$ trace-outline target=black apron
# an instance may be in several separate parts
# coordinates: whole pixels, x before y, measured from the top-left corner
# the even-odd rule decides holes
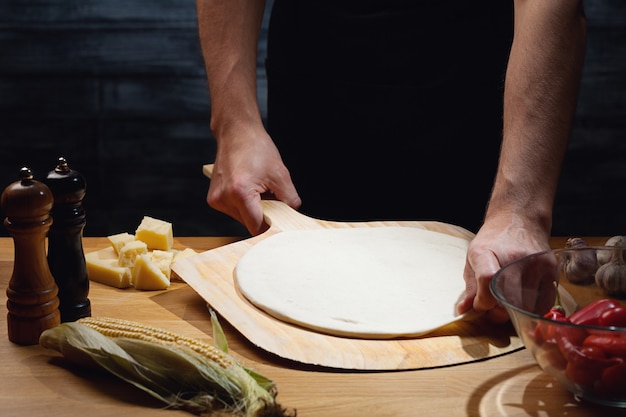
[[[275,0],[270,23],[266,66],[268,81],[268,129],[279,149],[303,202],[301,212],[316,218],[344,221],[392,220],[436,220],[459,225],[475,232],[481,224],[496,170],[502,134],[502,100],[504,75],[512,38],[513,14],[511,0],[476,1],[362,1],[329,0],[323,1]]]

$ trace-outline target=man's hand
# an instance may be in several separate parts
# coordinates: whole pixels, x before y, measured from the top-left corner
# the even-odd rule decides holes
[[[464,313],[472,309],[478,312],[485,312],[492,322],[501,323],[508,321],[509,317],[503,307],[499,305],[491,293],[489,287],[493,275],[503,266],[526,255],[550,249],[549,242],[549,233],[542,228],[533,223],[532,219],[522,219],[508,214],[493,216],[487,220],[469,246],[464,275],[466,286],[465,298],[457,305],[458,313]]]
[[[263,220],[263,211],[260,203],[262,196],[269,195],[284,202],[295,209],[300,207],[301,201],[277,149],[267,134],[263,132],[254,140],[246,140],[236,151],[226,144],[236,143],[236,141],[225,142],[223,147],[219,147],[207,196],[207,203],[212,207],[232,217],[244,225],[253,236],[262,233],[267,227]]]

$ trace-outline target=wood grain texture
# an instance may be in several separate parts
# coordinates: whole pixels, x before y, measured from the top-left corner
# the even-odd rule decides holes
[[[453,366],[405,371],[359,372],[313,367],[282,359],[255,346],[225,320],[220,318],[232,353],[241,358],[245,365],[274,380],[279,388],[278,400],[284,406],[297,409],[299,417],[344,417],[361,416],[384,417],[522,417],[555,416],[582,417],[592,416],[615,417],[624,415],[624,410],[597,406],[576,400],[537,366],[528,351],[522,350],[481,361]],[[3,381],[0,385],[0,416],[5,417],[40,416],[61,417],[80,415],[95,417],[125,416],[130,417],[182,417],[191,415],[186,412],[167,409],[146,394],[110,375],[71,366],[58,355],[39,346],[17,346],[6,338],[6,320],[0,321],[0,367],[3,371]],[[183,283],[175,283],[169,290],[152,292],[120,290],[95,283],[89,291],[95,314],[141,321],[211,343],[211,325],[205,302],[193,289]],[[209,237],[184,237],[176,239],[178,245],[191,247],[200,252],[233,243],[233,239]],[[6,287],[12,270],[13,243],[11,238],[0,238],[0,287]],[[110,245],[106,238],[88,237],[84,243],[86,252],[99,250]],[[6,296],[3,290],[0,294],[0,316],[6,315]],[[563,247],[565,238],[553,238],[553,247]],[[589,244],[599,244],[607,239],[589,238]]]
[[[239,258],[256,243],[281,231],[326,228],[339,228],[402,226],[420,228],[444,233],[470,240],[473,234],[459,227],[437,222],[382,222],[340,223],[309,218],[297,212],[281,202],[265,200],[263,204],[266,221],[270,227],[265,233],[249,239],[241,241],[182,260],[173,267],[173,271],[184,280],[233,326],[254,344],[283,358],[303,363],[334,368],[362,370],[388,370],[429,368],[471,362],[507,353],[522,347],[521,341],[509,326],[493,327],[480,318],[455,322],[423,337],[410,339],[372,340],[332,336],[319,333],[277,320],[256,308],[241,295],[234,284],[233,271]]]

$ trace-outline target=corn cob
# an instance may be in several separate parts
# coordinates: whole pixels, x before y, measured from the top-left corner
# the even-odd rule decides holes
[[[212,314],[213,328],[221,333],[216,336],[222,341],[221,350],[204,342],[158,328],[131,321],[102,317],[88,317],[75,322],[69,322],[45,331],[40,338],[41,345],[58,351],[70,360],[80,363],[90,362],[96,364],[166,403],[169,407],[183,409],[206,417],[225,412],[232,416],[255,417],[284,417],[295,415],[295,411],[288,411],[275,402],[276,388],[272,381],[240,365],[227,351],[224,336],[213,312]]]
[[[117,338],[121,337],[141,340],[153,343],[159,343],[169,347],[183,346],[192,350],[218,363],[221,367],[225,369],[233,364],[229,356],[222,351],[213,346],[198,340],[181,335],[156,327],[131,321],[121,319],[106,317],[86,317],[78,320],[79,323],[89,326],[100,333],[108,337]]]

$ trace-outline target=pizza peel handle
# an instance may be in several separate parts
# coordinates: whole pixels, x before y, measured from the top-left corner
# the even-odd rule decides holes
[[[342,227],[338,223],[311,218],[297,211],[281,201],[275,200],[262,200],[261,203],[263,207],[264,219],[269,226],[269,230],[275,232],[293,230],[303,230],[336,227]]]
[[[329,227],[344,227],[340,223],[314,219],[300,213],[286,204],[278,200],[264,199],[262,203],[264,215],[264,221],[268,224],[270,233],[289,230],[315,229]],[[213,176],[214,164],[206,164],[202,166],[203,174],[210,179]]]

